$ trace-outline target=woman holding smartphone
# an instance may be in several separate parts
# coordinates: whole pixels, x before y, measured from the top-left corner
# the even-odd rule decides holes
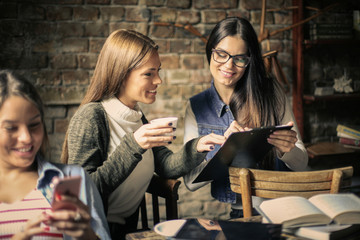
[[[44,112],[42,102],[36,90],[27,80],[8,71],[0,71],[0,239],[26,240],[31,239],[79,239],[90,240],[110,238],[100,195],[90,178],[81,167],[61,164],[50,163],[44,159],[46,152],[48,140],[44,120]],[[54,180],[58,181],[65,177],[81,176],[80,196],[61,194],[54,196]],[[51,204],[54,199],[61,206],[72,206],[53,210]]]

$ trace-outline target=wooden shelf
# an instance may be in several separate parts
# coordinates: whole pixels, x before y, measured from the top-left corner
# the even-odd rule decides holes
[[[338,100],[345,101],[351,101],[360,100],[360,93],[353,93],[349,94],[336,94],[324,96],[306,95],[303,96],[305,103],[311,103],[319,101],[340,101]]]
[[[322,45],[338,45],[342,47],[347,46],[354,46],[358,47],[360,43],[360,39],[323,39],[319,40],[304,40],[304,44],[306,48],[309,48],[313,46]]]
[[[343,154],[356,153],[357,151],[351,148],[347,148],[343,146],[343,144],[336,142],[320,142],[307,146],[307,151],[310,158],[316,158],[314,157],[333,155]]]
[[[360,176],[360,160],[359,162],[360,154],[360,150],[345,147],[341,143],[335,142],[318,142],[320,143],[315,143],[307,146],[306,148],[308,153],[309,159],[308,165],[311,170],[319,170],[335,168],[349,166],[353,166],[354,170],[354,176]]]
[[[346,57],[351,55],[358,56],[360,51],[360,39],[356,38],[348,39],[323,39],[311,40],[305,37],[304,31],[307,29],[301,24],[293,28],[292,35],[293,59],[293,68],[292,97],[292,102],[293,110],[300,134],[305,141],[309,141],[308,136],[304,136],[304,105],[316,102],[320,102],[328,101],[334,104],[338,102],[345,105],[348,103],[355,103],[360,102],[360,93],[352,94],[336,94],[328,96],[315,96],[304,92],[305,71],[305,67],[309,67],[304,62],[309,60],[304,57],[309,56],[316,58],[321,57],[324,52],[327,53]],[[305,3],[309,3],[304,0],[292,0],[292,5],[298,7],[293,10],[293,24],[299,23],[305,19],[306,13]],[[348,64],[356,64],[352,62]]]

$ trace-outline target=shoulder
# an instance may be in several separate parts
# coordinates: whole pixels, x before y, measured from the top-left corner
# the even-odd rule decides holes
[[[64,175],[65,176],[80,176],[85,177],[85,171],[80,165],[74,164],[70,164],[54,163],[50,163],[52,164],[58,168]]]
[[[72,118],[72,122],[76,121],[85,122],[83,123],[90,122],[97,122],[101,123],[102,122],[106,122],[106,113],[103,107],[100,102],[93,102],[80,106],[79,108],[76,112]]]
[[[103,107],[100,102],[92,102],[90,103],[85,104],[81,106],[80,106],[76,113],[76,115],[86,116],[87,117],[90,115],[94,116],[101,115],[105,115],[105,111]]]
[[[206,101],[208,97],[210,92],[210,88],[208,89],[207,89],[195,95],[190,98],[190,102],[193,103],[197,102]]]

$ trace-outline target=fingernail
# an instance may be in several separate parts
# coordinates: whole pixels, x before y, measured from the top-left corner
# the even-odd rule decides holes
[[[176,131],[176,128],[173,128],[173,131]]]
[[[172,126],[173,124],[171,122],[167,125]]]
[[[210,149],[213,150],[215,148],[212,146],[210,146]]]
[[[55,194],[55,197],[56,201],[61,201],[61,195],[59,194]]]
[[[47,212],[44,212],[42,213],[43,215],[46,220],[45,221],[49,220],[51,217],[48,213],[47,215]]]
[[[44,227],[43,230],[47,232],[50,231],[50,227],[46,226],[48,227]]]
[[[170,142],[169,140],[168,144],[172,144],[171,140]]]
[[[173,136],[173,139],[176,139],[176,136]]]

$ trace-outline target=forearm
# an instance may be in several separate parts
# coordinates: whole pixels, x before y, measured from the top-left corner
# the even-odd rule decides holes
[[[308,155],[306,150],[304,146],[301,141],[301,143],[297,143],[295,147],[290,152],[286,153],[280,158],[291,170],[296,171],[305,171],[308,164]]]
[[[159,147],[153,148],[154,155],[155,159],[155,171],[160,175],[166,178],[178,178],[186,174],[202,162],[205,158],[207,152],[202,152],[204,153],[197,152],[196,148],[199,138],[197,138],[187,142],[178,152],[174,153],[165,147]]]
[[[282,123],[286,125],[289,121],[293,121],[294,125],[292,129],[297,133],[297,141],[295,144],[295,146],[290,152],[286,153],[282,156],[278,156],[291,170],[296,171],[305,171],[308,164],[308,155],[305,147],[303,143],[292,111],[290,106],[288,102],[287,103],[286,109],[286,113],[285,115]]]

